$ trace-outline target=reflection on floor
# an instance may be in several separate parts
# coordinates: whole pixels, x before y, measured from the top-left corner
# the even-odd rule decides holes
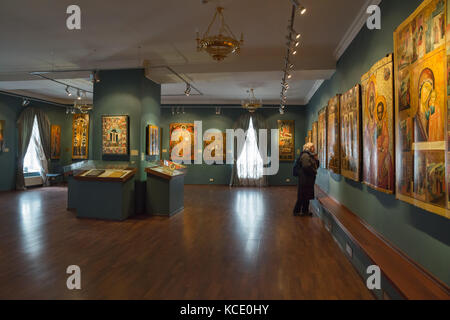
[[[373,299],[361,279],[317,218],[297,218],[291,214],[297,191],[292,187],[257,189],[234,189],[216,186],[185,186],[185,211],[171,218],[139,216],[124,222],[111,222],[77,219],[73,213],[66,211],[67,190],[63,186],[0,194],[0,299]],[[68,265],[80,265],[82,276],[82,291],[69,291],[66,287]]]

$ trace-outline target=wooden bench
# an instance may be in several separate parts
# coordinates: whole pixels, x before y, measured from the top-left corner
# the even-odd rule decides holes
[[[376,231],[368,225],[346,207],[341,204],[335,199],[328,195],[316,185],[316,196],[321,206],[329,212],[335,221],[340,227],[369,258],[374,264],[379,266],[383,274],[391,283],[394,287],[405,299],[418,300],[446,300],[450,299],[450,290],[448,286],[434,277],[404,254],[397,248],[391,244]]]

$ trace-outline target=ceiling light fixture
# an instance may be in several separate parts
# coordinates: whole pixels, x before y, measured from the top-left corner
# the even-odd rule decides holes
[[[23,107],[25,107],[29,105],[30,104],[30,100],[28,100],[24,98],[22,104]]]
[[[71,88],[68,86],[67,86],[65,90],[68,96],[71,97],[72,95],[72,94],[69,89]]]
[[[307,11],[306,7],[301,4],[300,4],[298,0],[291,0],[291,2],[292,2],[295,9],[299,11],[298,12],[302,15],[304,15]]]
[[[253,113],[258,109],[262,107],[262,100],[257,100],[254,93],[254,89],[253,88],[249,90],[247,90],[247,92],[249,95],[249,99],[246,101],[242,101],[242,107],[251,113]]]
[[[197,31],[197,51],[205,51],[215,60],[219,62],[222,61],[231,53],[239,54],[242,46],[244,42],[243,38],[243,34],[241,34],[241,39],[238,41],[229,27],[225,22],[223,14],[224,7],[217,7],[215,14],[212,21],[209,25],[207,30],[201,39]],[[211,28],[215,22],[218,18],[219,29],[218,34],[214,35],[210,35]]]
[[[290,62],[290,55],[295,56],[298,52],[298,48],[300,44],[299,39],[301,38],[301,34],[294,29],[294,25],[296,13],[297,9],[302,15],[306,13],[306,8],[299,3],[298,0],[291,0],[293,4],[291,12],[291,19],[289,20],[289,24],[287,28],[289,32],[286,38],[288,41],[286,44],[287,50],[285,58],[285,62],[281,84],[282,84],[281,92],[280,97],[280,114],[284,114],[284,108],[286,104],[287,99],[286,94],[290,87],[287,81],[291,79],[293,75],[289,72],[295,68],[294,64]]]
[[[77,93],[77,100],[81,100],[80,88],[79,90],[78,88]]]
[[[188,83],[186,83],[186,87],[185,92],[184,92],[186,96],[190,96],[191,90],[191,85]]]
[[[75,101],[73,108],[74,110],[78,110],[83,114],[87,114],[88,112],[93,110],[93,105],[85,103],[76,104],[78,103],[76,102]]]

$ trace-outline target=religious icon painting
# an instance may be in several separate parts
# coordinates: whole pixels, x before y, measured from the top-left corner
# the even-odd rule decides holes
[[[189,162],[195,159],[195,153],[194,148],[196,144],[195,137],[195,128],[194,123],[171,123],[169,129],[170,161]]]
[[[319,111],[318,116],[318,140],[317,151],[321,169],[322,168],[327,168],[327,107],[325,107]]]
[[[203,145],[204,148],[203,155],[205,162],[212,164],[226,164],[226,133],[225,133],[218,130],[214,132],[209,131],[205,135]]]
[[[89,114],[73,114],[72,133],[72,159],[84,159],[82,160],[88,159],[89,135]]]
[[[363,143],[362,166],[362,173],[363,183],[374,189],[389,194],[393,194],[395,189],[395,170],[394,127],[394,88],[393,65],[393,56],[390,54],[373,65],[371,69],[361,78],[362,106],[362,139]],[[403,128],[408,131],[411,140],[411,122],[405,122]],[[410,147],[405,147],[404,151],[410,151]],[[410,140],[405,139],[405,144]]]
[[[146,128],[146,154],[149,156],[159,156],[160,154],[160,130],[158,126],[152,125],[148,125]]]
[[[102,159],[104,160],[129,161],[129,153],[130,148],[129,141],[129,117],[126,115],[106,115],[102,117]]]
[[[282,162],[291,162],[295,161],[295,120],[278,120],[279,140],[279,160]]]
[[[345,177],[355,181],[360,181],[361,163],[361,147],[360,120],[361,122],[360,115],[361,110],[360,103],[360,86],[358,84],[341,96],[340,125],[340,135],[341,139],[340,143],[341,149],[340,153],[341,161],[341,174]]]
[[[395,64],[396,76],[395,87],[397,99],[396,103],[397,165],[397,198],[431,212],[450,218],[448,185],[448,144],[450,135],[447,128],[449,122],[447,105],[449,89],[449,84],[448,80],[449,70],[447,58],[450,46],[446,44],[446,33],[449,29],[446,20],[448,15],[447,0],[426,0],[420,6],[404,23],[399,26],[394,34]],[[410,45],[412,55],[410,61],[403,61],[402,56],[404,43],[406,38]],[[404,37],[405,30],[410,30],[409,37]],[[404,168],[405,164],[411,167]]]
[[[318,122],[316,121],[317,122],[313,122],[312,127],[312,142],[314,145],[316,154],[318,151]]]
[[[327,166],[328,170],[336,174],[340,174],[340,109],[340,95],[336,95],[336,96],[329,100],[327,111]]]
[[[5,146],[5,136],[4,138],[5,130],[5,120],[0,120],[0,152],[1,154],[4,150]]]
[[[53,160],[60,159],[61,153],[61,127],[58,125],[52,125],[51,128],[51,159]]]

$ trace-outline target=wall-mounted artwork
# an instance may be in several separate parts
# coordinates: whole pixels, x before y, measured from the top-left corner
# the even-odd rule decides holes
[[[308,130],[307,138],[306,142],[308,143],[312,143],[312,130]]]
[[[316,121],[317,122],[313,122],[312,127],[312,143],[313,143],[315,148],[315,152],[318,153],[318,122]]]
[[[362,97],[363,155],[363,182],[370,187],[379,191],[390,194],[394,193],[395,185],[395,176],[394,163],[395,159],[394,138],[394,88],[393,65],[393,56],[391,54],[376,63],[361,79],[362,87]],[[411,139],[411,125],[405,125],[404,129],[408,131]],[[409,91],[408,93],[407,104],[409,109]],[[406,147],[404,151],[409,151]],[[408,137],[407,133],[404,137]]]
[[[158,126],[152,125],[148,125],[146,128],[146,154],[149,156],[159,156],[160,154],[160,130]]]
[[[89,114],[73,114],[72,137],[72,159],[88,159],[89,135]]]
[[[209,146],[215,142],[215,136],[212,136],[211,139],[204,140],[203,146],[204,148],[204,160],[207,161],[212,161],[217,158],[217,159],[221,159],[223,164],[227,163],[226,162],[226,134],[225,132],[221,132],[221,141],[219,141],[212,146],[211,145],[212,150],[209,150],[209,152],[205,152],[205,151],[208,147]]]
[[[317,151],[320,164],[320,167],[325,168],[327,168],[327,107],[321,109],[318,114],[318,142]]]
[[[360,132],[361,128],[360,123],[361,119],[360,118],[361,111],[360,86],[357,85],[341,96],[340,109],[340,141],[341,149],[340,153],[341,161],[341,174],[346,177],[355,181],[360,181],[361,169],[361,136]]]
[[[329,100],[327,111],[327,168],[332,172],[336,174],[340,174],[340,95],[336,95],[336,96]]]
[[[291,162],[295,161],[295,120],[278,120],[279,140],[279,157],[280,161],[285,162]]]
[[[51,159],[60,159],[61,149],[61,127],[58,125],[52,125],[51,128]]]
[[[172,152],[176,146],[178,151],[176,156],[178,159],[182,159],[186,156],[183,154],[185,149],[190,151],[190,155],[189,160],[195,160],[195,154],[194,150],[195,142],[194,127],[194,123],[171,123],[169,130],[169,136],[170,156],[170,160],[177,160],[172,158]],[[177,141],[172,141],[173,133],[177,130],[181,130],[179,132],[180,134],[176,140]]]
[[[127,160],[129,157],[129,151],[130,147],[129,142],[129,116],[125,115],[103,115],[102,118],[102,158],[105,160]]]
[[[397,136],[396,160],[397,170],[397,198],[437,214],[450,218],[448,207],[448,192],[446,176],[446,154],[448,150],[448,134],[446,127],[447,123],[447,96],[448,92],[446,38],[447,22],[446,0],[427,0],[401,25],[397,29],[394,34],[395,62],[395,69],[397,77],[395,82],[396,102],[396,123],[395,128]]]
[[[4,135],[5,129],[5,120],[0,120],[0,152],[1,154],[4,150],[5,146],[5,139]]]

